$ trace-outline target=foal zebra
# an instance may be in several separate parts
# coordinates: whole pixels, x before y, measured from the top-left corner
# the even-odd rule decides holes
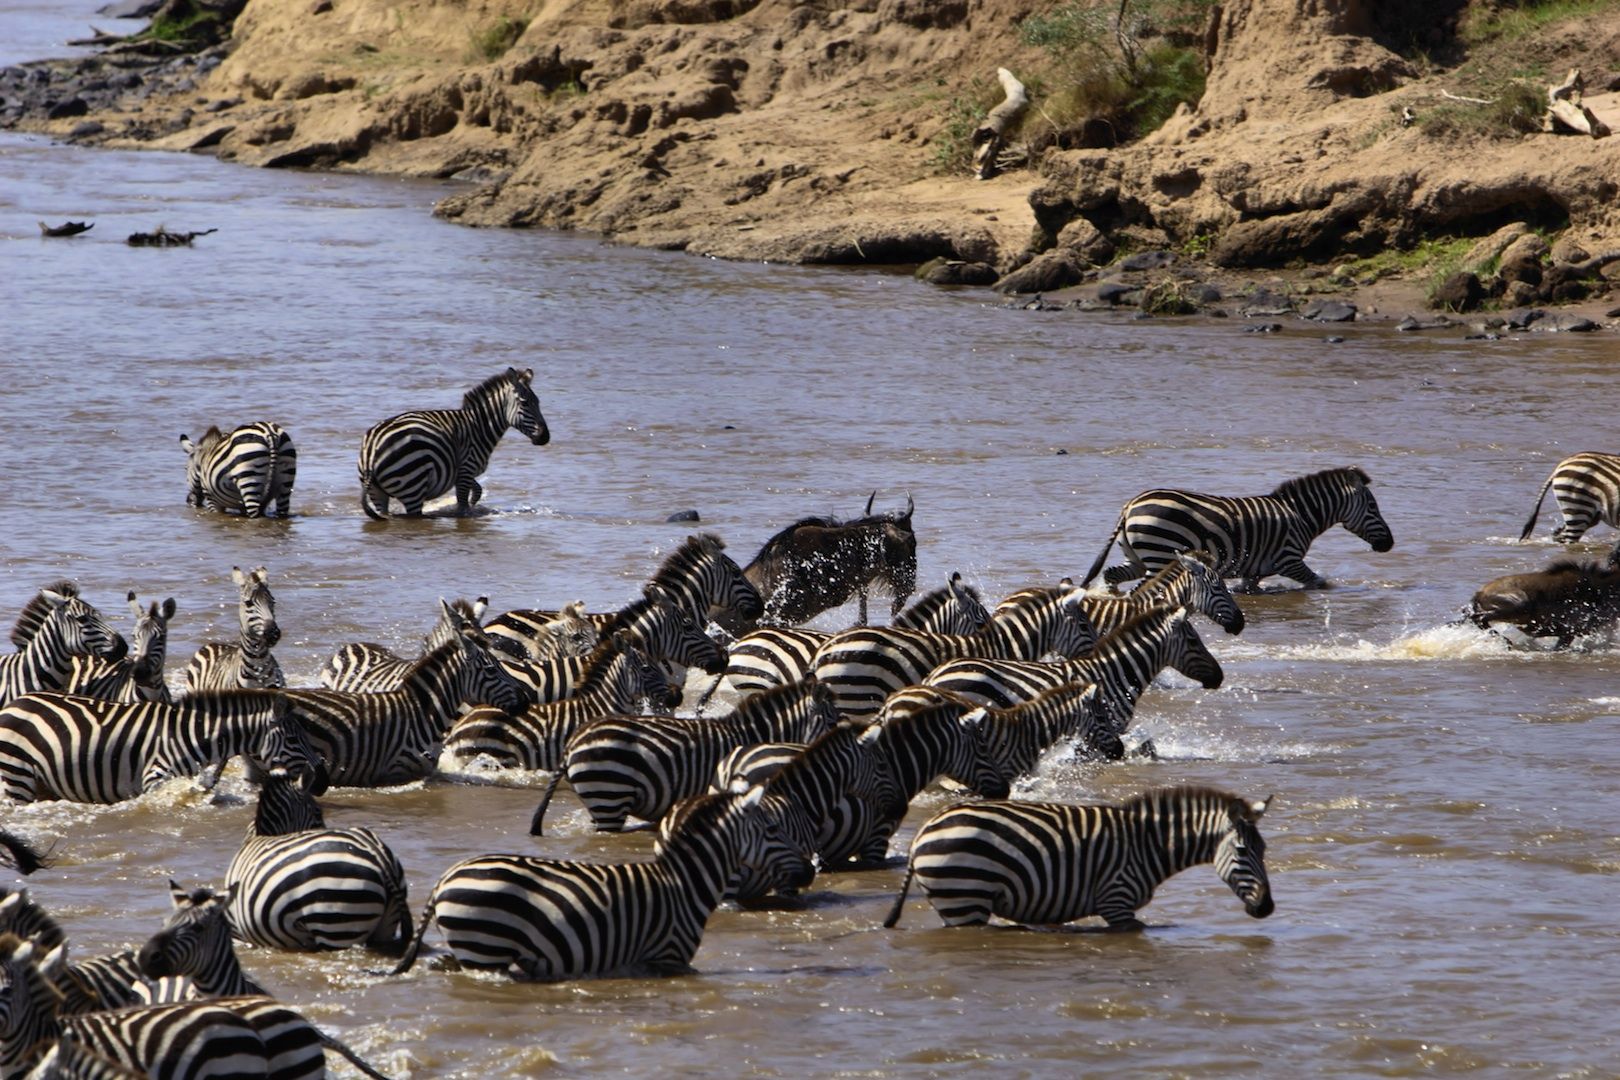
[[[182,684],[186,694],[205,690],[246,689],[278,689],[286,686],[281,668],[270,650],[279,641],[281,633],[276,621],[274,597],[267,584],[267,569],[261,566],[245,574],[240,567],[232,566],[232,579],[238,590],[239,641],[235,643],[207,643],[192,656],[183,673]]]
[[[32,692],[59,690],[65,686],[75,657],[95,657],[115,664],[125,656],[128,646],[95,609],[79,596],[77,587],[69,582],[60,582],[37,593],[24,608],[10,637],[20,651],[0,656],[0,705]]]
[[[279,517],[287,517],[295,479],[297,453],[289,434],[278,424],[258,421],[224,432],[212,425],[195,444],[184,433],[179,441],[187,456],[187,506],[240,513],[248,517],[263,517],[272,505]]]
[[[756,788],[742,794],[706,795],[680,803],[664,819],[651,862],[600,864],[509,855],[489,855],[462,861],[448,869],[432,890],[409,948],[393,974],[405,973],[415,962],[430,921],[436,920],[456,960],[470,968],[509,971],[531,978],[552,979],[635,971],[667,974],[688,971],[710,913],[728,895],[743,866],[758,866],[773,877],[809,880],[809,854],[784,841],[761,806],[763,791]]]
[[[577,730],[567,743],[565,767],[554,773],[532,818],[530,833],[538,836],[548,804],[564,772],[599,831],[618,832],[630,815],[655,823],[679,800],[704,793],[719,761],[736,747],[774,741],[811,741],[834,726],[840,719],[828,691],[818,684],[801,683],[756,695],[730,715],[711,718],[608,716],[589,722]]]
[[[317,679],[324,688],[348,692],[376,692],[398,689],[414,661],[400,657],[384,646],[369,642],[358,642],[341,646],[322,668]],[[424,640],[423,656],[453,638],[461,621],[479,625],[488,606],[488,598],[481,596],[471,602],[460,599],[450,602],[448,611],[442,604],[437,622]]]
[[[1230,498],[1170,489],[1144,491],[1124,506],[1106,545],[1081,583],[1086,585],[1099,573],[1116,538],[1128,564],[1104,571],[1104,581],[1113,585],[1154,572],[1168,563],[1177,551],[1203,550],[1212,554],[1219,576],[1241,578],[1244,591],[1254,591],[1263,577],[1278,573],[1313,588],[1325,582],[1303,559],[1313,541],[1334,524],[1341,524],[1377,552],[1387,552],[1394,546],[1391,532],[1380,512],[1366,473],[1358,468],[1336,468],[1286,481],[1265,496]]]
[[[133,590],[126,597],[135,618],[132,652],[119,662],[109,662],[93,657],[75,657],[64,692],[121,702],[152,701],[167,703],[172,699],[164,677],[168,624],[177,609],[172,597],[143,610]]]
[[[227,914],[234,935],[252,944],[291,950],[341,949],[362,944],[382,950],[407,941],[411,930],[406,881],[399,859],[369,828],[328,829],[318,803],[300,783],[282,777],[266,776],[261,784],[255,817],[225,876],[231,891]]]
[[[153,702],[115,703],[100,699],[52,693],[26,695],[0,710],[0,791],[21,802],[56,799],[105,804],[132,798],[172,778],[212,772],[204,784],[211,787],[228,758],[242,753],[265,770],[299,776],[313,774],[317,788],[324,786],[324,768],[292,715],[288,701],[280,692],[222,691],[191,695],[171,705]]]
[[[1620,526],[1620,456],[1594,452],[1584,452],[1567,457],[1558,462],[1541,489],[1536,504],[1519,537],[1521,541],[1527,540],[1533,531],[1547,492],[1552,488],[1563,522],[1553,533],[1554,543],[1572,544],[1600,521],[1612,527]]]
[[[465,515],[484,493],[476,478],[485,471],[494,448],[509,427],[515,429],[539,447],[549,443],[550,433],[531,385],[533,370],[510,367],[466,392],[460,409],[414,410],[385,419],[366,431],[362,440],[358,463],[362,508],[369,518],[386,519],[390,497],[402,503],[406,516],[420,516],[424,503],[454,489],[458,515]]]
[[[851,720],[867,719],[878,711],[889,693],[922,681],[928,672],[946,661],[963,656],[1034,661],[1050,651],[1070,655],[1089,649],[1097,640],[1084,611],[1080,589],[1056,596],[1031,596],[1017,604],[999,609],[981,630],[967,635],[944,635],[889,627],[852,629],[834,636],[818,650],[813,663],[814,677],[832,688],[839,708]]]
[[[884,925],[892,928],[898,921],[914,877],[947,926],[986,924],[992,915],[1028,925],[1055,925],[1098,914],[1116,931],[1142,930],[1136,911],[1147,903],[1160,883],[1189,866],[1213,862],[1221,879],[1242,901],[1249,916],[1262,919],[1274,911],[1264,859],[1265,842],[1257,827],[1272,799],[1253,801],[1213,788],[1184,787],[1153,790],[1115,804],[1077,805],[1050,803],[988,802],[954,806],[934,816],[916,832],[902,889]]]

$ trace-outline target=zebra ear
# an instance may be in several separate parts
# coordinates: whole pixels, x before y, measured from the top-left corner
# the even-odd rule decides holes
[[[959,724],[965,729],[971,732],[978,732],[982,729],[987,718],[987,710],[981,706],[961,715],[958,719]]]
[[[34,938],[24,939],[11,955],[12,962],[26,964],[33,961],[34,954],[38,950]]]
[[[70,598],[67,594],[50,589],[42,589],[39,594],[51,604],[53,608],[58,608],[64,606],[68,603]]]
[[[1252,816],[1251,820],[1258,821],[1266,812],[1275,797],[1275,793],[1269,795],[1263,800],[1256,800],[1250,803],[1249,808]]]
[[[187,434],[182,433],[179,437],[180,444],[187,455],[189,456],[195,452],[197,448],[195,444],[190,440]]]
[[[232,566],[232,577],[233,583],[240,587],[246,584],[247,578],[239,566]]]
[[[139,620],[143,615],[143,611],[136,594],[134,590],[130,590],[127,594],[127,601],[136,619]],[[155,610],[155,601],[154,603],[154,612]]]
[[[169,889],[173,906],[177,908],[182,906],[190,899],[190,893],[179,885],[172,877],[169,881]]]
[[[763,784],[756,784],[745,789],[738,801],[739,805],[748,810],[759,806],[762,800],[765,788]]]
[[[857,739],[857,743],[864,748],[871,748],[882,735],[883,725],[873,724],[864,730]]]
[[[478,596],[473,602],[471,608],[474,620],[481,622],[483,616],[487,610],[489,605],[489,598],[486,596]]]
[[[268,572],[264,565],[254,569],[251,573],[252,580],[259,585],[263,585],[267,584]]]
[[[165,598],[160,609],[154,602],[154,614],[160,616],[162,621],[166,623],[172,619],[177,609],[176,602],[173,597]]]
[[[38,970],[49,981],[54,983],[60,981],[66,974],[68,963],[68,943],[64,941],[45,954],[38,962]]]

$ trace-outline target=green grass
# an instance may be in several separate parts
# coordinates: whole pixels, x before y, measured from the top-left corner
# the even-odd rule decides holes
[[[1468,237],[1438,237],[1425,239],[1408,249],[1386,249],[1365,258],[1353,260],[1347,263],[1349,278],[1365,283],[1392,276],[1411,276],[1422,273],[1436,285],[1461,267],[1461,260],[1476,239]]]
[[[1488,88],[1482,93],[1468,92],[1464,96],[1488,98],[1488,103],[1463,102],[1441,98],[1415,109],[1417,116],[1416,127],[1430,137],[1475,139],[1482,138],[1507,138],[1539,130],[1546,105],[1545,93],[1524,82],[1509,80]]]
[[[951,98],[945,106],[945,123],[930,139],[929,163],[933,170],[942,175],[954,175],[969,172],[973,169],[972,135],[1001,96],[999,84],[993,84],[981,77],[974,80],[967,94]]]
[[[502,17],[480,31],[474,32],[472,36],[472,51],[475,57],[489,62],[498,59],[503,55],[519,40],[527,27],[527,20]]]
[[[1513,41],[1536,33],[1552,23],[1582,17],[1613,5],[1613,0],[1518,0],[1518,2],[1495,7],[1474,4],[1459,28],[1458,37],[1466,45],[1477,45],[1497,40]]]
[[[141,31],[136,37],[180,44],[207,45],[228,35],[229,28],[219,12],[204,8],[188,7],[176,9],[175,13],[154,18],[145,30]]]

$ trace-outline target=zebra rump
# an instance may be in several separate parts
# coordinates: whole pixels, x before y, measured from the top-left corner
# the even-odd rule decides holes
[[[1614,527],[1620,524],[1620,456],[1594,452],[1582,452],[1560,460],[1541,488],[1535,506],[1525,524],[1519,538],[1521,542],[1530,538],[1548,490],[1553,489],[1556,504],[1564,521],[1553,533],[1554,542],[1566,544],[1574,543],[1599,521]]]
[[[187,505],[256,517],[264,516],[273,505],[278,516],[286,518],[296,475],[297,453],[290,435],[279,425],[269,421],[243,425],[226,432],[212,425],[195,444],[185,433],[178,438],[187,455]]]

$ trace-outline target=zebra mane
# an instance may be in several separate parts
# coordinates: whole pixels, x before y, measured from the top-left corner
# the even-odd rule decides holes
[[[1284,497],[1295,493],[1302,489],[1324,482],[1347,486],[1352,484],[1369,485],[1371,481],[1367,473],[1359,467],[1342,467],[1323,470],[1285,481],[1277,486],[1270,494],[1274,497]]]
[[[1145,611],[1135,614],[1099,642],[1098,649],[1105,643],[1120,637],[1129,632],[1134,632],[1143,625],[1162,620],[1168,615],[1184,610],[1180,605],[1161,602],[1150,607]]]
[[[512,385],[514,381],[512,374],[515,369],[509,369],[487,378],[464,394],[462,405],[464,409],[470,408],[479,402],[487,400],[494,395],[504,386]]]
[[[616,631],[630,627],[635,621],[659,603],[674,603],[665,597],[647,595],[644,591],[643,595],[615,612],[611,620],[599,630],[599,641],[608,639]]]
[[[617,639],[619,635],[608,635],[604,634],[595,647],[584,659],[578,684],[574,697],[604,681],[614,661],[625,649]]]
[[[283,693],[280,689],[230,687],[221,689],[205,689],[188,692],[174,703],[178,706],[189,706],[193,704],[204,707],[214,705],[229,710],[238,707],[262,708],[272,704],[275,698]]]
[[[1123,809],[1137,810],[1149,807],[1153,803],[1167,801],[1191,802],[1205,800],[1226,803],[1236,801],[1248,806],[1248,800],[1234,793],[1208,785],[1184,785],[1180,786],[1162,786],[1148,789],[1120,800],[1116,805]]]
[[[685,541],[665,558],[647,585],[662,585],[665,581],[681,578],[683,570],[696,567],[712,552],[725,549],[723,541],[715,533],[702,533],[688,536]]]
[[[708,793],[680,800],[667,812],[658,824],[658,834],[654,849],[656,855],[662,855],[668,841],[683,832],[694,832],[700,836],[710,834],[719,818],[727,812],[736,796],[730,793]]]
[[[952,587],[948,585],[936,588],[924,594],[907,607],[901,614],[908,624],[920,622],[943,608],[954,596]],[[973,585],[959,582],[959,588],[982,606],[983,602],[980,593]]]
[[[44,595],[47,590],[73,599],[80,596],[76,583],[66,580],[61,580],[44,587],[29,600],[20,613],[10,635],[10,640],[17,649],[22,650],[31,642],[54,609]]]

